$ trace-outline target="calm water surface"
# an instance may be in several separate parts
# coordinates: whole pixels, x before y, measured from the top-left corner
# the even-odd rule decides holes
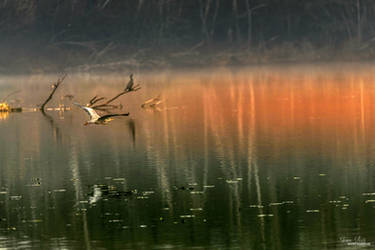
[[[354,249],[375,247],[375,77],[375,65],[309,65],[308,66],[266,67],[232,70],[226,69],[184,72],[136,73],[136,80],[143,88],[139,91],[122,96],[117,103],[122,102],[124,112],[129,111],[131,116],[119,118],[104,126],[82,126],[88,117],[83,111],[73,105],[69,111],[48,111],[46,116],[30,110],[20,113],[0,114],[0,248],[69,249],[246,249]],[[48,107],[71,106],[71,102],[61,97],[71,93],[77,102],[86,103],[95,95],[110,97],[121,91],[129,79],[126,73],[113,75],[77,74],[68,76]],[[23,91],[14,97],[19,99],[23,107],[33,108],[49,95],[51,83],[57,76],[35,75],[35,76],[0,77],[0,98],[19,88]],[[139,106],[146,100],[160,94],[164,102],[157,108],[144,110]]]

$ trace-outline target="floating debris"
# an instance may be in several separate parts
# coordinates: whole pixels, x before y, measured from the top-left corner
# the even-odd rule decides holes
[[[260,214],[256,216],[260,218],[267,217],[272,217],[275,215],[271,214]]]
[[[180,215],[180,218],[193,218],[196,216],[194,215]]]
[[[205,193],[202,191],[191,191],[190,194],[199,195],[201,195]]]
[[[203,208],[190,208],[190,211],[203,211]]]
[[[34,187],[40,187],[41,183],[41,178],[37,178],[39,177],[35,178],[32,178],[31,182],[32,182],[31,186]]]
[[[215,188],[215,185],[204,185],[203,188]]]
[[[137,196],[137,199],[148,199],[150,197],[146,196]]]
[[[363,196],[374,196],[375,194],[375,192],[371,193],[362,193]]]
[[[231,184],[236,184],[240,181],[236,180],[226,180],[226,183]]]
[[[302,177],[294,176],[293,179],[296,180],[300,180],[301,178]]]
[[[375,200],[366,200],[365,203],[375,203]]]
[[[66,192],[66,189],[55,189],[57,190],[53,190],[53,192]]]
[[[320,173],[319,176],[322,177],[326,176],[326,174],[322,173]]]
[[[141,193],[145,196],[150,195],[156,193],[153,191],[144,191]]]
[[[258,205],[254,204],[256,205],[251,205],[248,207],[253,208],[264,208],[264,206],[262,205]]]
[[[141,225],[138,227],[143,228],[147,228],[147,225]]]
[[[89,197],[89,204],[93,204],[97,202],[102,197],[102,193],[100,188],[98,187],[94,187],[93,195]]]
[[[0,195],[5,195],[9,192],[6,191],[0,191]]]
[[[281,203],[286,204],[294,204],[294,201],[284,201]]]
[[[281,202],[276,202],[274,203],[270,203],[269,206],[277,206],[285,204]]]
[[[274,202],[269,204],[269,206],[277,206],[290,204],[294,204],[294,201],[284,201],[280,202]]]
[[[26,222],[31,223],[40,223],[43,221],[40,219],[32,219],[34,220],[29,220]]]
[[[125,178],[113,178],[112,180],[116,182],[121,182],[125,181]]]
[[[167,211],[171,209],[168,207],[164,207],[166,208],[161,209]]]
[[[107,222],[112,223],[118,223],[123,221],[118,219],[112,219],[114,220],[110,220]]]
[[[22,199],[22,196],[20,195],[13,195],[15,196],[10,196],[10,200],[12,200],[17,201]]]
[[[129,197],[134,195],[137,194],[137,190],[124,191],[118,190],[115,186],[111,185],[93,185],[93,191],[87,195],[89,195],[89,200],[90,204],[92,204],[103,198],[103,200],[105,200],[111,198],[120,198]],[[143,196],[138,196],[141,197]],[[143,198],[138,198],[141,199]]]
[[[329,203],[334,204],[338,204],[342,202],[343,201],[337,200],[333,200],[329,201]]]
[[[161,97],[160,93],[158,96],[147,100],[140,106],[143,108],[153,108],[162,103]]]
[[[314,210],[306,210],[307,213],[319,213],[320,211],[316,209]]]

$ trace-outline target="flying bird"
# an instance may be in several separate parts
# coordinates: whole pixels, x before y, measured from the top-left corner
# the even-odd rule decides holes
[[[130,79],[125,89],[125,91],[132,91],[134,86],[133,74],[130,74]]]
[[[107,123],[114,119],[112,119],[112,117],[119,116],[128,116],[129,114],[130,113],[114,114],[110,114],[101,116],[93,109],[89,107],[80,105],[81,104],[75,103],[74,104],[82,109],[89,115],[90,119],[90,120],[85,122],[84,125],[95,124],[100,124],[102,125]]]

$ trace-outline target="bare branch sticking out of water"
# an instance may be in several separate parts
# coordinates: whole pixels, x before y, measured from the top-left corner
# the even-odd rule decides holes
[[[121,92],[115,96],[103,103],[95,105],[94,104],[106,98],[103,97],[99,98],[96,96],[90,100],[89,108],[90,107],[94,109],[104,109],[102,108],[109,109],[119,107],[119,106],[120,105],[110,105],[110,104],[121,96],[130,92],[137,91],[141,89],[140,85],[139,84],[135,84],[135,86],[133,82],[132,73],[130,76],[130,80],[125,89]],[[122,105],[120,106],[121,107],[122,107]]]
[[[88,106],[90,107],[94,105],[96,103],[100,101],[105,99],[105,97],[100,97],[100,99],[97,95],[95,96],[89,101],[89,105]]]
[[[44,114],[45,110],[45,106],[53,97],[53,96],[57,89],[64,80],[66,78],[67,74],[65,72],[52,86],[53,86],[53,90],[52,91],[48,97],[42,105],[41,105],[40,109]]]

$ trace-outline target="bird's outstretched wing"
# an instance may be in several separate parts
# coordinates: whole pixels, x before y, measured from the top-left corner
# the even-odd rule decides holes
[[[119,116],[129,116],[129,113],[125,113],[121,114],[112,114],[104,115],[97,120],[99,121],[104,121],[112,117]]]
[[[97,114],[95,110],[89,107],[83,106],[82,105],[78,103],[74,103],[74,104],[82,109],[89,115],[91,120],[93,119],[97,120],[95,119],[100,119],[101,117]]]

